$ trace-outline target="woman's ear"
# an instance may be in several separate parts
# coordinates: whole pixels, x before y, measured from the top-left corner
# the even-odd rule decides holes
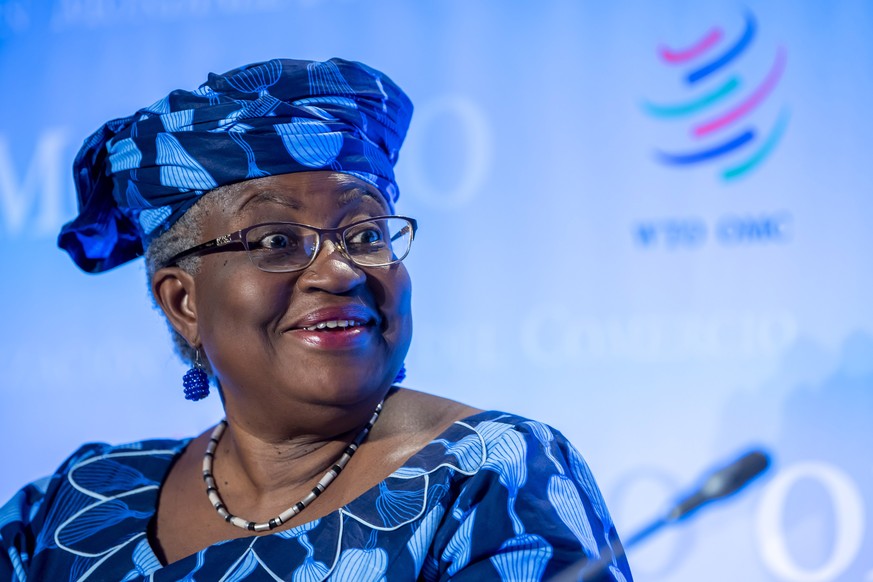
[[[190,345],[197,345],[199,341],[199,333],[195,296],[195,282],[193,276],[178,267],[166,267],[155,272],[152,278],[152,292],[158,304],[175,330],[187,340]]]

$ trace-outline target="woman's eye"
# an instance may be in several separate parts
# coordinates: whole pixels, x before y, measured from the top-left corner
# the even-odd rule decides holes
[[[295,247],[296,245],[295,241],[289,235],[281,233],[271,233],[261,238],[259,242],[259,246],[266,249],[286,249]]]
[[[354,232],[347,236],[347,241],[349,244],[360,245],[372,244],[377,243],[383,240],[383,233],[378,228],[364,228]]]

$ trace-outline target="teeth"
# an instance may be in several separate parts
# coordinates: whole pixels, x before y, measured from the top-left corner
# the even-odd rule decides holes
[[[320,322],[314,326],[304,327],[305,330],[310,331],[314,331],[327,329],[344,328],[360,326],[364,325],[363,323],[350,320],[330,320],[332,321]]]

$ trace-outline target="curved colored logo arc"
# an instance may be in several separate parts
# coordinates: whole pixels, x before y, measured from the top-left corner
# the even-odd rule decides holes
[[[655,150],[655,160],[669,166],[687,166],[723,159],[724,163],[720,171],[721,177],[729,181],[743,176],[762,164],[774,150],[785,131],[790,116],[787,107],[783,106],[777,116],[768,122],[759,120],[764,115],[755,115],[773,96],[786,70],[787,52],[784,47],[778,47],[763,79],[749,87],[745,86],[742,75],[743,61],[751,62],[749,50],[757,33],[757,24],[752,14],[746,13],[743,30],[730,41],[722,27],[713,26],[697,40],[685,48],[673,48],[663,43],[657,51],[661,61],[669,67],[685,69],[680,79],[681,87],[689,92],[690,98],[672,103],[644,102],[641,107],[650,117],[669,123],[683,123],[680,129],[687,128],[687,151]],[[704,92],[696,90],[702,85],[710,85]],[[756,126],[763,123],[770,126],[762,130]]]

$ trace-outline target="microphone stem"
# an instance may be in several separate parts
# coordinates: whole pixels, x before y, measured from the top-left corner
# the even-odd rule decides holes
[[[668,518],[663,517],[653,521],[624,540],[624,548],[625,550],[634,546],[647,538],[671,522]]]
[[[662,528],[677,520],[671,520],[668,515],[655,520],[626,538],[621,545],[614,540],[607,546],[601,547],[601,557],[595,561],[581,560],[557,576],[550,579],[550,582],[585,582],[594,581],[605,572],[614,559],[618,560],[625,555],[627,550],[648,538]],[[611,550],[608,556],[603,556],[607,547]]]

